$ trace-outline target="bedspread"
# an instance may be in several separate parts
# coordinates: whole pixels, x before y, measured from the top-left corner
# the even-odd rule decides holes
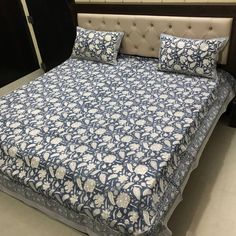
[[[157,59],[120,55],[117,66],[108,65],[90,61],[70,59],[29,84],[0,99],[0,173],[18,184],[26,186],[36,192],[56,201],[69,209],[110,228],[112,233],[107,231],[101,234],[147,234],[155,228],[157,233],[157,219],[161,219],[167,209],[162,206],[168,199],[173,200],[180,191],[176,179],[186,155],[186,151],[208,112],[221,95],[222,100],[227,96],[233,83],[230,75],[222,71],[218,72],[218,79],[210,79],[157,71]],[[222,94],[221,89],[224,85],[228,90]]]

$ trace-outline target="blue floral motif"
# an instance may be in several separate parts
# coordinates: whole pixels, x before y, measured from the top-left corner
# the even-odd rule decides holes
[[[122,32],[110,32],[90,30],[79,27],[77,27],[77,35],[75,41],[73,50],[72,55],[73,58],[92,60],[105,63],[112,64],[116,65],[117,64],[117,60],[116,60],[124,33]]]
[[[214,78],[217,76],[216,65],[217,67],[218,55],[219,53],[227,43],[227,39],[225,38],[208,39],[206,40],[195,39],[181,38],[165,34],[161,34],[160,39],[161,41],[159,67],[158,65],[159,70],[188,74],[210,78]]]
[[[229,83],[233,79],[226,72],[220,72],[218,78],[210,80],[206,78],[177,74],[166,73],[157,70],[158,60],[138,57],[121,55],[118,59],[118,65],[114,66],[84,60],[70,59],[29,84],[0,99],[0,176],[6,176],[6,180],[0,179],[7,186],[11,186],[10,180],[32,191],[27,195],[37,199],[33,193],[37,193],[45,199],[49,199],[56,209],[54,202],[63,206],[60,215],[71,215],[67,210],[79,215],[82,222],[90,228],[96,224],[96,230],[101,229],[100,235],[109,235],[109,229],[119,235],[143,233],[149,235],[159,232],[162,228],[163,218],[178,194],[182,180],[190,167],[189,161],[194,159],[189,154],[189,148],[192,140],[198,132],[210,110],[216,104],[220,105],[226,98],[231,89]],[[104,225],[107,231],[102,231]],[[212,114],[217,114],[214,109]]]

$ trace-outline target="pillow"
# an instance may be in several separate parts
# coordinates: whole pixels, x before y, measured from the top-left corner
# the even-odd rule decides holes
[[[117,63],[117,59],[116,61],[117,56],[124,33],[122,32],[109,32],[90,30],[79,27],[77,27],[77,34],[74,45],[72,54],[72,58],[77,58],[97,61],[116,65]]]
[[[160,70],[188,74],[210,78],[216,78],[217,74],[216,67],[217,67],[218,55],[223,48],[226,44],[228,39],[224,38],[206,39],[207,40],[182,38],[164,34],[161,34],[160,39],[161,43],[160,47],[159,68]]]

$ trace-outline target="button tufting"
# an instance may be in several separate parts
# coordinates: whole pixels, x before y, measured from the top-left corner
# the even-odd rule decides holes
[[[120,25],[120,22],[117,22],[117,25]]]
[[[152,22],[150,25],[152,28],[154,26]]]
[[[138,46],[136,45],[133,47],[136,49],[138,49]]]
[[[193,27],[189,26],[188,25],[188,29],[191,29]]]
[[[102,21],[103,24],[105,24],[105,21]]]
[[[213,29],[211,25],[209,28],[209,30],[212,30]]]
[[[169,25],[169,28],[172,28],[172,25]]]
[[[142,37],[145,38],[145,35],[143,33]]]
[[[136,26],[136,23],[134,21],[133,26]]]
[[[129,34],[126,34],[126,37],[129,37]]]
[[[91,20],[87,21],[90,23],[91,23]]]
[[[151,48],[152,51],[154,51],[154,48]]]

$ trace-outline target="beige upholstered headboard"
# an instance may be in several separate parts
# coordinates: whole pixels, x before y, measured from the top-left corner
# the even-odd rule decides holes
[[[134,15],[123,15],[101,14],[88,14],[80,13],[77,15],[78,19],[78,25],[84,28],[105,31],[120,31],[125,32],[121,47],[121,53],[151,57],[158,57],[160,44],[159,38],[161,33],[169,34],[181,37],[195,38],[202,39],[224,37],[230,37],[232,24],[232,18],[187,17],[154,16]],[[228,48],[229,42],[222,52],[218,61],[218,63],[223,64],[227,63]]]

